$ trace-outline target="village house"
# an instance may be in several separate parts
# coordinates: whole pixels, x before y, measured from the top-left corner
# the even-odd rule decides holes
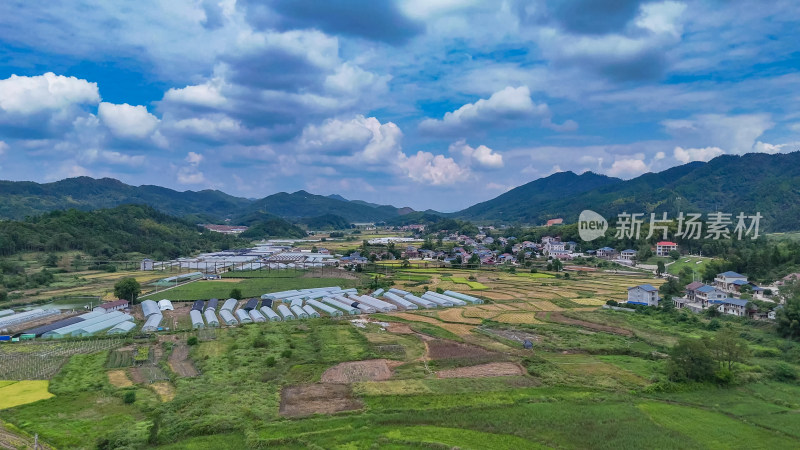
[[[712,301],[711,304],[717,306],[719,312],[726,314],[738,316],[742,317],[747,316],[748,313],[746,307],[748,301],[743,299],[729,298],[720,299]]]
[[[722,300],[728,297],[727,293],[723,291],[712,286],[706,285],[700,287],[695,289],[695,300],[700,303],[703,307],[707,307],[710,302]]]
[[[685,297],[690,301],[696,301],[696,290],[701,287],[705,286],[705,284],[699,281],[695,281],[685,286]]]
[[[669,253],[674,250],[678,251],[678,246],[676,243],[668,241],[661,241],[656,244],[656,256],[664,257],[669,256]]]
[[[714,281],[714,285],[720,289],[729,292],[737,292],[741,286],[748,283],[746,276],[732,271],[728,271],[716,275]]]
[[[129,308],[129,301],[124,299],[120,299],[115,301],[103,303],[93,308],[94,311],[98,311],[103,310],[107,313],[109,312],[121,310]]]
[[[645,284],[629,288],[628,289],[628,298],[627,303],[632,304],[654,306],[658,306],[660,299],[657,288],[649,284]]]
[[[620,253],[619,259],[627,261],[633,261],[638,251],[630,249],[626,249],[621,252]]]
[[[612,259],[617,255],[617,251],[615,249],[608,247],[604,247],[599,249],[596,251],[596,256],[601,258]]]

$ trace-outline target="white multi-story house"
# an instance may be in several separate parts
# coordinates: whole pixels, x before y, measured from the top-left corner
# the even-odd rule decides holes
[[[678,246],[676,243],[668,241],[661,241],[656,244],[656,255],[663,257],[669,256],[669,253],[673,250],[677,250]]]
[[[632,261],[635,257],[637,253],[637,250],[627,249],[620,252],[619,259],[628,261]]]
[[[657,288],[649,284],[644,284],[634,287],[628,288],[628,299],[626,303],[653,306],[658,306],[660,299]]]
[[[738,316],[742,317],[747,315],[747,311],[746,306],[748,302],[747,300],[732,298],[725,298],[723,299],[711,301],[709,306],[717,306],[719,312],[726,314]]]

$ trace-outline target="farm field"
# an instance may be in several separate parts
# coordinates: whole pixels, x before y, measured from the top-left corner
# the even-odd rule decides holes
[[[5,409],[46,399],[54,396],[48,391],[49,381],[45,380],[22,380],[24,381],[4,382],[0,382],[0,410]]]
[[[190,346],[187,338],[199,335],[191,331],[75,355],[50,380],[48,398],[3,409],[3,420],[28,435],[37,433],[45,443],[58,448],[94,448],[99,447],[191,449],[214,448],[636,448],[797,448],[800,443],[800,384],[773,376],[780,362],[800,373],[800,344],[778,338],[768,323],[754,324],[724,317],[716,320],[735,329],[754,351],[752,357],[735,368],[735,383],[723,389],[713,385],[672,385],[666,379],[667,353],[680,337],[714,338],[708,319],[683,312],[665,313],[619,312],[598,308],[596,302],[622,298],[628,286],[643,283],[659,284],[660,279],[599,273],[563,278],[492,272],[476,275],[487,290],[454,289],[489,300],[484,304],[444,309],[374,314],[364,328],[354,326],[347,317],[249,325],[222,329]],[[317,278],[248,279],[219,283],[227,291],[238,284],[256,281],[306,287]],[[427,271],[429,288],[448,286],[441,278],[469,276],[465,271]],[[0,380],[0,393],[15,384]],[[522,341],[532,342],[533,349],[523,349]],[[420,294],[420,286],[407,288]]]
[[[300,288],[306,288],[332,286],[340,286],[344,288],[359,287],[363,284],[361,278],[343,271],[337,271],[349,277],[320,277],[310,276],[310,272],[286,270],[266,272],[255,278],[251,272],[246,277],[236,281],[226,278],[222,280],[202,280],[189,283],[173,288],[151,293],[142,297],[143,299],[185,301],[214,298],[228,298],[232,289],[239,288],[244,297],[259,297],[265,293]]]

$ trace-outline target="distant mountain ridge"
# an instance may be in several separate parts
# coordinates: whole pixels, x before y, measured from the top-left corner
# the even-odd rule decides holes
[[[154,185],[131,186],[111,178],[96,179],[89,177],[76,177],[48,183],[0,181],[0,218],[18,220],[56,210],[75,209],[86,211],[104,208],[111,208],[124,204],[145,204],[171,215],[193,219],[199,222],[217,222],[228,219],[237,224],[252,213],[265,213],[294,221],[330,214],[338,215],[352,222],[370,222],[383,221],[413,211],[409,208],[398,208],[388,205],[380,205],[359,201],[350,201],[340,196],[319,196],[302,190],[292,193],[279,192],[257,200],[236,197],[217,190],[189,191],[178,191]]]
[[[561,217],[568,223],[574,223],[583,209],[591,209],[610,219],[623,212],[636,213],[668,213],[668,218],[675,218],[679,212],[692,212],[706,214],[718,211],[735,215],[742,211],[748,215],[759,213],[763,216],[761,229],[771,231],[789,231],[800,230],[800,152],[771,155],[758,153],[719,156],[708,162],[693,162],[656,173],[649,173],[624,181],[587,172],[579,176],[571,172],[560,173],[523,185],[493,199],[455,213],[451,216],[468,220],[497,220],[543,225],[547,219]]]
[[[444,214],[434,211],[422,211],[347,199],[338,195],[315,195],[302,190],[292,193],[281,192],[256,200],[236,197],[214,190],[180,192],[157,186],[129,186],[115,179],[72,178],[50,183],[0,181],[0,218],[20,219],[54,210],[70,209],[91,210],[133,203],[146,204],[162,212],[200,222],[229,220],[233,224],[245,223],[254,217],[276,216],[294,223],[333,226],[341,220],[331,217],[336,216],[350,222],[386,222],[390,224],[403,224],[421,220],[429,222],[444,217],[483,222],[540,225],[553,218],[563,218],[566,223],[574,223],[582,210],[591,209],[610,219],[622,212],[636,213],[667,212],[672,218],[679,212],[699,212],[705,214],[716,211],[733,214],[743,212],[750,214],[761,213],[763,229],[771,231],[800,231],[800,152],[773,155],[763,154],[724,155],[707,162],[695,162],[625,180],[588,172],[579,175],[572,172],[559,172],[517,187],[494,198],[454,213]]]

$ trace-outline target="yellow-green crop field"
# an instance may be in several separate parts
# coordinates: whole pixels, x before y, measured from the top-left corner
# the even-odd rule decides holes
[[[0,410],[26,404],[54,397],[48,390],[49,384],[49,380],[25,380],[23,381],[0,381]]]

